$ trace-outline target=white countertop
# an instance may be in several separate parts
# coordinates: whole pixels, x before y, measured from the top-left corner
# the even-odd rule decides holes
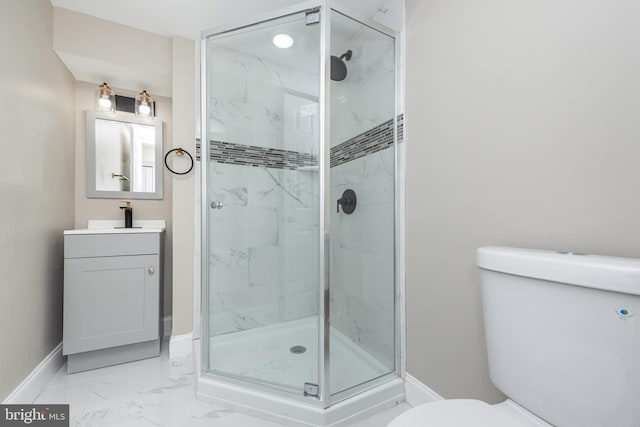
[[[89,220],[87,229],[81,229],[65,230],[64,235],[81,234],[118,234],[157,233],[165,231],[166,227],[166,220],[133,220],[133,228],[124,228],[124,220]]]

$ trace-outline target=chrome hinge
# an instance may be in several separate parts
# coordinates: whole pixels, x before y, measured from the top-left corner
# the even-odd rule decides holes
[[[304,396],[316,397],[316,399],[319,395],[319,387],[317,384],[309,383],[304,383],[303,392],[304,390]]]
[[[305,25],[309,25],[316,24],[320,22],[320,8],[316,8],[306,11],[305,18]]]

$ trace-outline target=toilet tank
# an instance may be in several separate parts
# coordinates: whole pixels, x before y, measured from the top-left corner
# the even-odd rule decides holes
[[[486,340],[491,380],[505,395],[541,418],[558,427],[640,427],[640,260],[632,259],[502,247],[484,247],[477,250],[477,264],[480,268]]]

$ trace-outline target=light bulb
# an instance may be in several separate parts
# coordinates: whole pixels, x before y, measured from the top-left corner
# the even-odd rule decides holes
[[[115,95],[113,91],[107,84],[108,83],[104,83],[96,88],[96,98],[95,106],[96,110],[100,111],[105,112],[115,113]]]
[[[99,105],[101,110],[111,110],[112,104],[112,103],[108,96],[101,96],[99,100]]]
[[[151,119],[155,116],[154,107],[154,101],[152,97],[144,90],[136,96],[134,111],[137,116],[146,119]]]
[[[274,36],[272,40],[273,44],[277,47],[282,49],[286,49],[291,47],[292,45],[293,47],[294,42],[293,38],[290,35],[283,33]]]
[[[151,112],[151,110],[150,106],[146,103],[143,103],[139,105],[138,111],[140,115],[145,116],[149,116]]]

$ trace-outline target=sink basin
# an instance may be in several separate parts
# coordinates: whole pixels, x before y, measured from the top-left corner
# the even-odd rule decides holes
[[[156,233],[164,231],[166,227],[166,223],[165,220],[134,220],[133,223],[134,224],[133,228],[124,228],[124,220],[89,220],[87,229],[64,230],[64,234],[97,234],[138,233]]]

